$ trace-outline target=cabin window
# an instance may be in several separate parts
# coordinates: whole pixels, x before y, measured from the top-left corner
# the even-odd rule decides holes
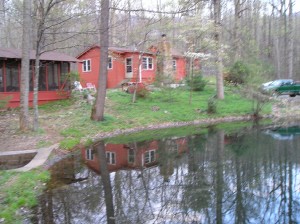
[[[146,152],[145,151],[144,158],[145,164],[150,163],[155,161],[155,150],[151,150]]]
[[[148,70],[152,70],[153,68],[153,59],[150,57],[143,57],[142,59],[142,63],[143,69]]]
[[[9,92],[14,92],[19,91],[19,62],[15,61],[7,61],[6,66],[6,91]]]
[[[88,160],[94,160],[94,151],[90,148],[85,151],[87,161]]]
[[[107,67],[108,69],[112,69],[113,67],[113,65],[112,60],[113,62],[112,57],[109,56],[108,59]]]
[[[91,71],[91,60],[89,59],[85,60],[83,60],[83,67],[82,68],[83,72],[87,72]]]
[[[114,152],[106,152],[106,160],[108,164],[112,164],[112,165],[116,164],[116,157]]]
[[[177,65],[176,60],[172,60],[172,67],[175,72],[176,70]]]
[[[126,71],[127,73],[131,73],[133,69],[132,68],[132,58],[126,58]]]
[[[134,163],[135,161],[135,150],[131,148],[128,150],[128,162],[130,163]]]
[[[0,92],[4,92],[4,85],[3,82],[4,84],[3,73],[3,61],[0,61]]]

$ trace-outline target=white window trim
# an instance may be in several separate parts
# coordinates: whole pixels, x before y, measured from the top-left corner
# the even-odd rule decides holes
[[[82,70],[84,72],[90,72],[91,70],[91,59],[85,59],[84,61],[83,59]],[[85,62],[88,62],[89,60],[89,70],[87,65],[87,70],[85,70]]]
[[[153,66],[154,68],[153,57],[145,56],[144,56],[142,59],[142,66],[143,70],[153,70],[154,69]],[[152,63],[152,68],[149,68],[149,63],[150,65],[149,60],[150,58],[152,62],[151,65]],[[146,68],[144,68],[144,63],[143,62],[145,58],[146,60]]]
[[[108,157],[109,154],[109,161],[107,163],[111,165],[116,165],[116,153],[115,152],[111,152],[107,151],[106,154],[106,161]],[[114,163],[111,158],[112,158],[111,155],[112,153],[114,156]]]
[[[125,69],[126,73],[132,73],[133,71],[133,58],[132,57],[129,57],[125,58]],[[128,68],[127,59],[130,59],[131,61],[131,66],[130,64],[131,70],[131,72],[127,72],[127,66]]]
[[[136,158],[135,154],[134,149],[129,149],[128,151],[128,155],[127,158],[128,156],[127,160],[128,158],[128,163],[135,163]],[[133,161],[130,161],[130,158],[133,158]],[[132,153],[134,154],[131,154]]]
[[[94,160],[94,152],[90,147],[88,150],[87,148],[85,152],[86,154],[86,159],[89,160]]]
[[[146,151],[144,154],[144,158],[145,164],[149,164],[150,163],[155,162],[155,153],[156,155],[155,150],[148,150],[150,151]],[[147,163],[146,160],[146,155],[149,155],[149,160]],[[151,155],[152,151],[154,155],[153,156],[153,160],[151,159]]]

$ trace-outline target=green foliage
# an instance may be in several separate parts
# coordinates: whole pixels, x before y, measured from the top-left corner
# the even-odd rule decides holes
[[[247,65],[243,62],[242,61],[238,61],[233,64],[233,65],[229,70],[228,75],[227,73],[224,77],[224,79],[227,83],[231,83],[236,85],[239,84],[244,84],[247,80],[250,74],[250,70]]]
[[[73,137],[80,138],[84,136],[82,132],[79,130],[71,127],[66,129],[65,129],[60,132],[61,135],[65,137]]]
[[[65,99],[63,100],[59,100],[40,105],[39,108],[40,110],[44,110],[48,112],[53,112],[58,111],[66,107],[73,105],[74,101],[71,99]]]
[[[170,103],[178,102],[178,90],[171,88],[167,87],[163,87],[158,91],[153,92],[151,95],[151,100],[153,101],[157,101],[161,102]]]
[[[208,100],[208,104],[207,111],[208,114],[213,114],[217,113],[217,101],[214,96],[212,98],[211,96]]]
[[[71,82],[78,81],[80,80],[80,74],[79,73],[74,71],[70,71],[68,74],[69,77]]]
[[[74,147],[80,143],[80,139],[76,138],[68,137],[70,138],[66,138],[60,142],[60,148],[67,150],[70,150],[74,148]]]
[[[203,75],[202,77],[201,73],[197,73],[197,74],[192,75],[186,78],[186,83],[190,88],[193,91],[203,91],[207,83],[207,81],[203,79]]]
[[[21,219],[20,214],[17,213],[18,210],[24,207],[28,209],[34,207],[37,203],[37,197],[40,192],[36,190],[38,189],[42,190],[42,187],[38,187],[47,182],[50,178],[49,172],[43,171],[43,172],[35,170],[29,172],[19,173],[8,171],[0,171],[0,186],[1,190],[0,199],[0,218],[4,219],[4,223],[21,223]]]
[[[260,86],[262,83],[273,80],[272,76],[274,73],[274,68],[269,65],[260,62],[256,63],[250,64],[248,66],[251,72],[249,77],[247,83],[256,86]]]
[[[81,131],[75,128],[70,127],[60,132],[60,134],[66,138],[60,142],[60,147],[67,150],[73,149],[74,147],[80,143],[81,139],[84,135]]]

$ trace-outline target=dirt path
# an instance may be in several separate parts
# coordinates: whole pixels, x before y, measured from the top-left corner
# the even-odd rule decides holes
[[[13,111],[1,112],[0,113],[0,152],[8,151],[29,150],[36,149],[42,147],[46,145],[51,145],[59,142],[62,138],[59,133],[58,129],[54,129],[53,126],[56,122],[49,116],[41,115],[40,121],[42,128],[42,133],[35,133],[31,132],[23,133],[19,130],[19,116],[18,111],[11,110]]]

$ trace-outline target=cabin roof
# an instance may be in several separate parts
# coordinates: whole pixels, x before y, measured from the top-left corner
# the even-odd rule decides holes
[[[79,62],[79,60],[74,57],[68,55],[63,53],[52,51],[41,53],[40,60],[48,61],[52,61],[71,62]],[[0,58],[5,58],[5,59],[9,58],[14,59],[21,59],[22,57],[22,50],[18,49],[8,48],[4,48],[0,47]],[[35,59],[35,52],[36,51],[32,50],[30,52],[30,59],[33,60]]]
[[[131,48],[115,47],[108,47],[108,49],[109,51],[121,54],[128,53],[138,53],[151,54],[155,54],[152,52],[148,51],[146,52]],[[100,48],[100,46],[98,45],[92,45],[87,48],[82,52],[75,57],[79,58],[83,55],[89,51],[94,48]]]

